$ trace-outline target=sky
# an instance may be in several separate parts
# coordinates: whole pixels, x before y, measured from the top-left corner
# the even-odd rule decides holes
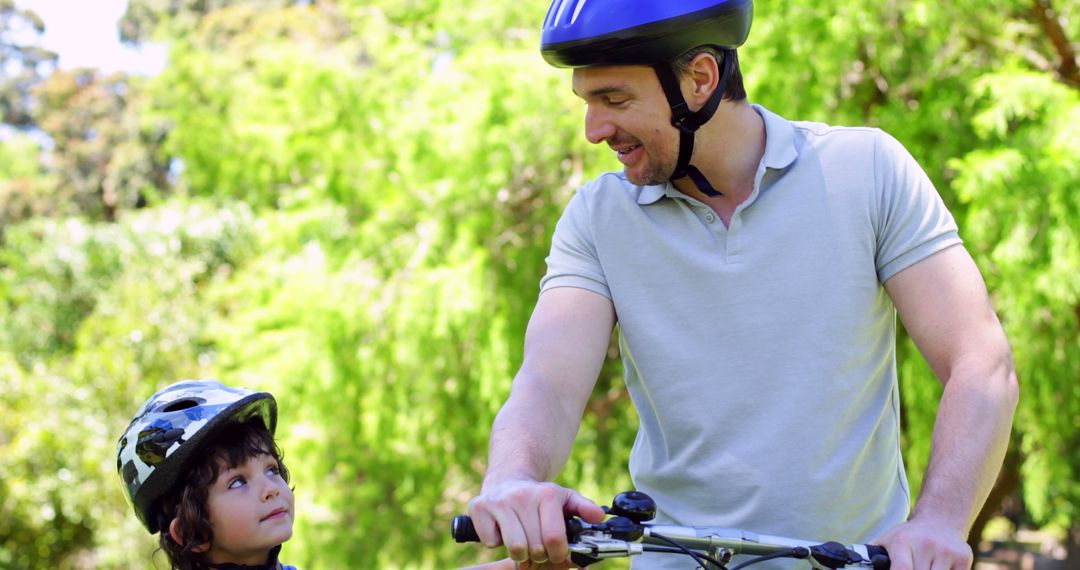
[[[81,67],[92,67],[108,72],[119,71],[147,75],[157,74],[164,66],[167,54],[166,47],[159,44],[147,44],[138,49],[127,47],[120,43],[117,22],[126,10],[127,0],[16,0],[16,6],[33,10],[45,21],[46,29],[40,45],[59,54],[59,68],[66,69]]]

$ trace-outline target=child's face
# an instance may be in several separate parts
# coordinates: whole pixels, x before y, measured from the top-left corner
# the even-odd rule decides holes
[[[270,549],[288,540],[292,534],[294,507],[293,493],[280,474],[277,460],[269,454],[260,454],[233,468],[223,470],[211,486],[207,503],[214,539],[207,553],[210,563],[264,564]]]

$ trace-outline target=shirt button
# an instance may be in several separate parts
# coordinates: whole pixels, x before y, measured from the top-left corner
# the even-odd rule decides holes
[[[715,218],[714,214],[710,213],[706,214],[706,220],[710,223],[714,222]]]

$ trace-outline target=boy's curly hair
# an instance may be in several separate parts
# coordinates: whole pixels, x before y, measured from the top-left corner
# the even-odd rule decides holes
[[[205,553],[193,551],[198,546],[213,543],[213,533],[207,503],[210,489],[222,471],[236,467],[253,457],[263,454],[271,455],[276,459],[282,478],[288,483],[289,473],[284,463],[281,451],[271,435],[260,421],[250,421],[243,423],[231,424],[220,431],[205,446],[185,476],[181,478],[174,489],[163,497],[162,506],[163,516],[160,535],[160,550],[165,551],[173,570],[202,570],[208,568],[208,561]],[[170,536],[169,525],[175,517],[178,521],[178,533],[185,544],[179,544]]]

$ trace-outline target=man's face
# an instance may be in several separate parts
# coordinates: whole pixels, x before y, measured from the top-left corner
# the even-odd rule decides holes
[[[671,176],[677,163],[679,138],[678,130],[670,125],[671,111],[654,70],[647,66],[610,66],[575,69],[573,73],[573,92],[587,104],[585,124],[586,138],[593,144],[605,142],[616,152],[629,180],[636,185],[653,185],[665,183]]]

